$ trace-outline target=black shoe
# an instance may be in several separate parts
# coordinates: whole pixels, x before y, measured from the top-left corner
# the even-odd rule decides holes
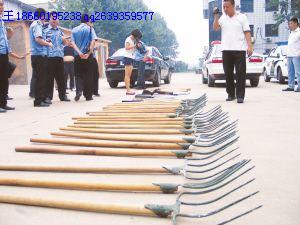
[[[74,99],[76,100],[74,101],[79,101],[81,96],[82,95],[76,95]]]
[[[86,101],[90,101],[94,100],[91,96],[90,98],[86,98]]]
[[[294,91],[296,92],[300,92],[300,88],[299,87]]]
[[[12,100],[14,99],[8,96],[6,96],[6,100]]]
[[[225,100],[228,101],[233,101],[237,98],[235,97],[227,96],[229,97]]]
[[[9,110],[12,111],[10,110],[15,110],[15,108],[13,107],[6,106],[2,108],[8,111]]]
[[[51,99],[50,98],[46,98],[46,100],[42,101],[45,103],[51,105],[52,103]]]
[[[6,113],[8,111],[4,109],[5,108],[0,108],[0,113]]]
[[[34,104],[34,107],[49,107],[50,105],[44,102],[39,103],[41,104]]]
[[[100,97],[100,94],[96,93],[98,94],[94,94],[94,96],[99,97]]]
[[[237,103],[244,103],[244,99],[242,98],[238,98],[237,101]]]
[[[29,97],[33,99],[35,98],[35,96],[30,94],[29,93]]]
[[[287,91],[285,92],[290,91],[294,91],[294,89],[289,87],[286,88],[281,91]]]
[[[66,96],[60,100],[63,102],[70,102],[71,100]]]

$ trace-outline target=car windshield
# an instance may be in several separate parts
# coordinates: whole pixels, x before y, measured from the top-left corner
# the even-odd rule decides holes
[[[286,44],[285,46],[281,46],[283,56],[287,56],[288,47]]]

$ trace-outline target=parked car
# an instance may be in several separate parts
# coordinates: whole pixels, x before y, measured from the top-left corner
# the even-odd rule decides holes
[[[156,47],[147,47],[150,51],[149,56],[150,56],[146,62],[145,73],[145,80],[153,82],[153,86],[158,87],[160,86],[161,80],[164,80],[164,83],[169,84],[171,81],[172,72],[174,68],[168,64],[169,58],[167,57],[163,57],[162,55]],[[110,57],[106,61],[106,74],[107,80],[111,88],[116,88],[120,82],[124,82],[125,71],[125,67],[123,62],[125,49],[123,48],[117,51]],[[138,62],[135,61],[133,66],[134,68],[132,73],[131,82],[132,87],[137,80],[138,70]]]
[[[271,78],[275,78],[276,79],[282,84],[285,82],[288,77],[287,58],[287,45],[283,45],[281,46],[277,46],[272,49],[271,50],[268,56],[265,61],[264,65],[263,76],[264,74],[264,79],[266,82],[270,82]]]
[[[203,70],[203,75],[202,80],[203,84],[208,84],[209,87],[213,87],[215,85],[215,81],[218,80],[225,80],[225,76],[223,68],[223,62],[221,48],[221,42],[219,41],[213,41],[212,44],[211,48],[208,53],[204,62],[202,72]],[[250,83],[252,87],[256,87],[258,86],[260,77],[263,71],[263,59],[262,55],[259,54],[254,52],[252,56],[248,58],[247,58],[246,62],[247,64],[246,79],[250,80]]]

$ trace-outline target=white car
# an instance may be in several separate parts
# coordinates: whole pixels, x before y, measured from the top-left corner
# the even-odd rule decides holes
[[[278,80],[281,84],[285,83],[286,79],[288,78],[287,57],[287,45],[281,45],[283,46],[278,46],[272,49],[269,54],[265,61],[264,66],[264,72],[263,70],[264,79],[266,82],[270,82],[271,78],[274,78]]]
[[[208,84],[209,87],[213,87],[215,83],[216,80],[226,80],[223,68],[223,64],[221,48],[221,42],[219,41],[214,41],[213,43],[212,41],[212,46],[206,57],[205,61],[203,65],[203,77],[202,81],[204,84]],[[263,56],[257,53],[253,53],[253,55],[246,60],[247,66],[246,75],[246,79],[250,80],[250,83],[252,87],[257,87],[259,83],[259,79],[263,71],[264,64],[263,63]]]

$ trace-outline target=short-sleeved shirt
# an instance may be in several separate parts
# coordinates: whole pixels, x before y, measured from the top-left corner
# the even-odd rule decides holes
[[[291,32],[288,41],[288,47],[287,56],[290,57],[300,57],[300,30],[299,26],[296,30],[292,31]]]
[[[47,47],[47,56],[50,57],[59,57],[63,58],[64,54],[64,48],[63,41],[62,36],[63,38],[63,33],[60,28],[54,28],[49,24],[47,28],[45,29],[46,39],[46,40],[50,40],[53,45],[53,47]]]
[[[72,47],[66,46],[64,48],[64,56],[73,56],[74,58],[74,49]]]
[[[224,14],[220,17],[219,22],[219,24],[222,30],[222,51],[246,51],[247,49],[247,43],[245,35],[245,33],[243,32],[250,31],[250,28],[248,20],[246,16],[246,15],[237,12],[234,16],[230,17],[228,15]]]
[[[134,49],[126,50],[125,49],[125,54],[124,56],[128,58],[134,59],[135,55],[135,49],[133,48]],[[131,45],[129,46],[134,46],[135,44],[134,40],[132,40],[132,39],[130,36],[126,38],[125,43],[125,47],[126,49],[126,44],[128,43]]]
[[[141,41],[138,42],[142,45],[141,46],[140,48],[138,47],[136,47],[135,55],[135,59],[136,61],[140,61],[143,60],[143,59],[145,56],[147,52],[147,49],[145,43],[144,43]]]
[[[6,26],[5,28],[4,22],[0,16],[0,54],[7,54],[11,52],[9,44],[7,37]]]
[[[72,32],[71,40],[74,42],[82,53],[85,54],[88,52],[90,45],[91,41],[98,39],[94,29],[88,25],[84,23],[83,23],[73,29]],[[79,55],[78,54],[75,50],[75,55]]]
[[[31,55],[39,55],[46,56],[47,54],[47,47],[39,44],[40,43],[37,43],[35,39],[37,38],[41,38],[44,40],[46,40],[46,36],[43,28],[43,24],[39,21],[34,21],[31,25],[29,30],[30,38],[31,51]]]

